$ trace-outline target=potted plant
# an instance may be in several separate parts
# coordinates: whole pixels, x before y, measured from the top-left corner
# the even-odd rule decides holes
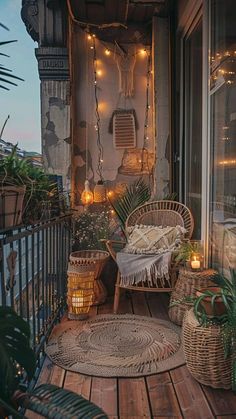
[[[55,193],[55,185],[47,176],[41,168],[35,167],[30,163],[28,159],[23,159],[17,156],[17,145],[15,145],[11,153],[0,160],[0,228],[9,228],[21,224],[23,218],[24,223],[33,223],[41,218],[43,213],[42,203],[50,203]]]
[[[193,312],[188,312],[185,318],[183,327],[184,345],[184,349],[187,365],[195,377],[204,384],[208,384],[219,388],[221,380],[226,375],[231,376],[231,388],[236,392],[236,270],[230,270],[231,278],[229,279],[220,275],[216,275],[212,280],[216,285],[216,287],[204,289],[193,300]],[[224,308],[224,314],[215,307],[220,303]],[[210,305],[213,311],[208,311],[209,307],[205,305],[206,300]],[[190,319],[193,314],[197,323],[193,325],[194,321]],[[228,365],[231,371],[226,371]],[[229,383],[224,382],[225,388]],[[210,374],[213,369],[215,374]],[[203,368],[199,374],[200,367]]]
[[[25,386],[21,385],[22,379],[27,385],[27,379],[32,379],[36,365],[35,355],[30,347],[30,329],[28,324],[9,307],[4,308],[0,306],[0,406],[0,417],[5,417],[10,414],[15,418],[22,418],[26,417],[18,410],[18,407],[26,408],[47,418],[51,418],[65,417],[70,419],[81,416],[91,419],[95,417],[99,419],[106,419],[107,417],[101,409],[81,396],[72,392],[53,385],[45,384],[40,385],[32,391],[27,391]]]

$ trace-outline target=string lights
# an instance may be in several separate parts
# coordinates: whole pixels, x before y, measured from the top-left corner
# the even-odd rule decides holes
[[[147,66],[146,87],[146,102],[144,120],[144,131],[143,144],[141,162],[141,172],[143,172],[145,167],[144,166],[145,162],[146,163],[148,167],[148,156],[149,138],[148,134],[149,120],[149,112],[151,107],[150,104],[149,91],[150,87],[151,71],[151,52],[146,50],[140,50],[145,52],[147,55]],[[149,167],[148,168],[148,172],[150,172]]]
[[[96,41],[94,36],[93,39],[93,59],[94,81],[94,91],[95,107],[95,111],[96,121],[95,128],[97,135],[97,142],[98,154],[97,167],[96,171],[99,177],[99,179],[94,189],[94,202],[101,203],[106,201],[106,190],[104,184],[102,172],[103,170],[103,147],[101,142],[101,138],[100,123],[101,123],[99,111],[98,95],[97,76],[98,75],[97,64]]]
[[[85,155],[85,178],[84,189],[81,195],[81,201],[83,205],[87,206],[93,203],[94,199],[93,194],[90,188],[88,177],[88,151],[89,153],[88,146],[88,117],[87,112],[88,114],[88,110],[87,95],[86,97],[86,134]],[[86,42],[86,55],[87,53],[86,59],[86,63],[87,67],[86,72],[86,86],[88,89],[88,45]],[[88,41],[91,38],[87,37]]]

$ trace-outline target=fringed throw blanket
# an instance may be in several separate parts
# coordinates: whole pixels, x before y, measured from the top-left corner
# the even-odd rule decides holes
[[[121,277],[121,285],[125,286],[136,285],[147,282],[149,287],[171,287],[169,275],[169,271],[171,260],[171,252],[167,251],[167,252],[160,254],[133,254],[122,252],[118,252],[116,259],[120,271]]]

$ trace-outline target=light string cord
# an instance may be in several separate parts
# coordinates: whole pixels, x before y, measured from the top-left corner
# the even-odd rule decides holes
[[[150,111],[149,94],[150,82],[151,74],[151,51],[150,51],[148,52],[147,53],[147,65],[146,84],[146,102],[144,120],[144,134],[143,141],[142,156],[141,161],[142,159],[141,168],[142,173],[144,169],[144,159],[145,151],[147,151],[149,142],[148,132],[149,120],[149,109]],[[147,165],[148,163],[148,155],[147,157]]]
[[[95,106],[96,126],[95,126],[97,133],[97,138],[98,156],[98,160],[97,167],[96,171],[102,181],[103,181],[102,171],[103,167],[103,147],[101,142],[101,138],[100,123],[101,122],[99,113],[98,94],[97,96],[98,91],[97,80],[97,63],[96,44],[96,40],[94,36],[93,39],[93,60],[94,80],[94,90]]]
[[[86,146],[85,153],[85,180],[88,180],[88,151],[89,153],[88,146],[88,130],[89,126],[88,121],[88,97],[89,91],[88,80],[89,62],[88,45],[88,41],[86,38],[86,91],[86,129],[85,148]]]

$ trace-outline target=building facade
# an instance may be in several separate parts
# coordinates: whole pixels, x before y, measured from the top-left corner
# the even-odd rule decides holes
[[[163,0],[149,1],[125,0],[110,2],[85,0],[78,2],[71,0],[22,0],[22,17],[29,33],[38,44],[36,51],[41,82],[42,136],[44,164],[49,173],[63,175],[64,187],[71,187],[74,207],[78,207],[85,179],[93,186],[100,180],[104,180],[108,189],[117,190],[141,176],[150,184],[154,197],[163,198],[172,192],[192,210],[195,223],[194,238],[203,241],[206,263],[227,274],[229,267],[236,267],[236,144],[235,140],[236,102],[236,31],[235,27],[236,7],[233,0]]]

